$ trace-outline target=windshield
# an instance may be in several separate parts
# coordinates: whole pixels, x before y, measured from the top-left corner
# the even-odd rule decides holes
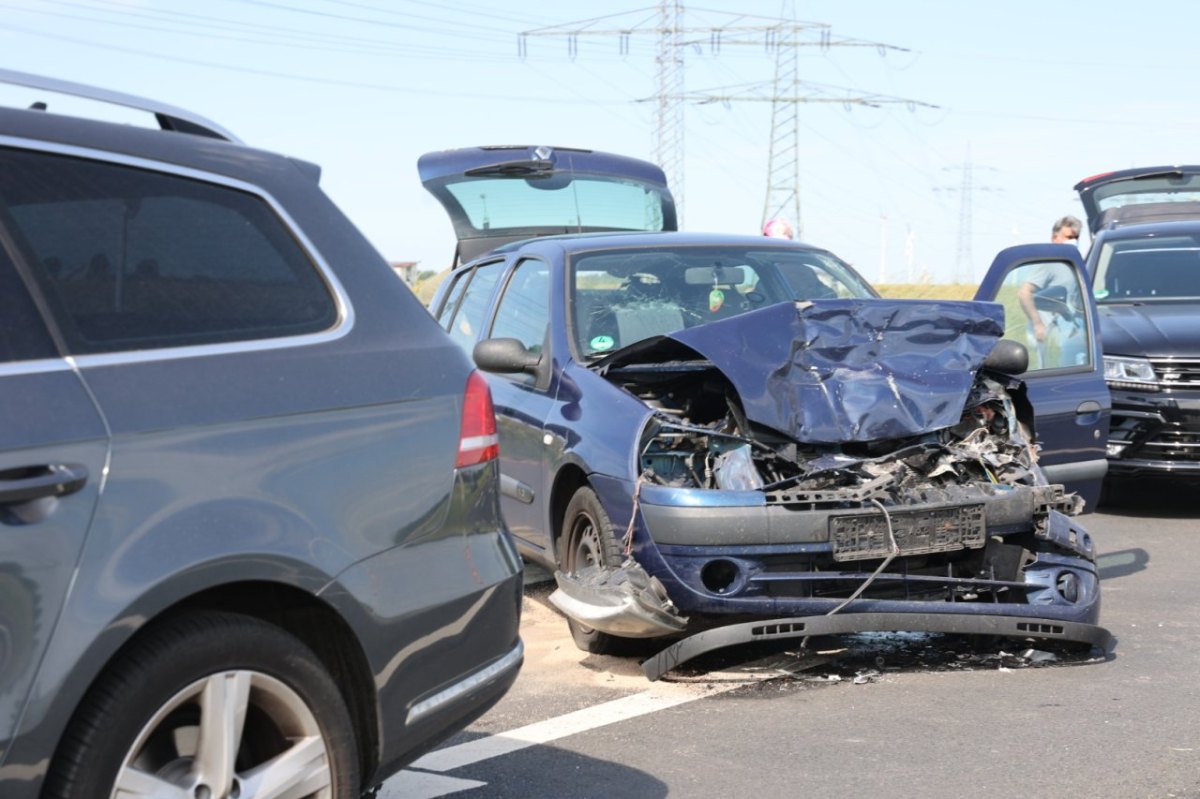
[[[653,337],[708,323],[784,301],[878,296],[850,267],[826,252],[768,247],[682,247],[600,251],[575,255],[570,261],[571,309],[577,350],[583,358],[600,357],[616,349]]]
[[[1200,298],[1200,242],[1189,236],[1175,236],[1105,242],[1096,263],[1093,293],[1100,303],[1113,303],[1184,299],[1193,300]]]
[[[547,177],[514,178],[510,176],[467,179],[447,184],[446,188],[462,208],[471,227],[479,231],[551,227],[653,231],[664,230],[663,197],[657,190],[641,182],[577,176],[570,180],[561,174]]]

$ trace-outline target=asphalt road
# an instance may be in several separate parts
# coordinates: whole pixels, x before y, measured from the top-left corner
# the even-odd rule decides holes
[[[1200,488],[1141,487],[1084,519],[1100,548],[1104,605],[1101,621],[1119,640],[1108,660],[1041,647],[1024,658],[1029,645],[1005,640],[980,647],[937,636],[870,636],[809,641],[808,649],[746,650],[707,656],[654,685],[642,678],[636,659],[588,656],[574,648],[562,619],[545,602],[549,584],[528,585],[523,631],[528,650],[524,670],[507,698],[475,725],[385,785],[380,799],[458,796],[468,799],[560,797],[699,797],[890,796],[1183,797],[1200,798],[1200,506]]]

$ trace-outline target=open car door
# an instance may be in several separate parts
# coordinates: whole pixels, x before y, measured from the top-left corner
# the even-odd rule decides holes
[[[603,231],[665,231],[677,229],[675,205],[661,168],[648,162],[614,154],[581,149],[522,146],[467,147],[422,155],[417,164],[422,185],[442,204],[452,221],[458,242],[454,265],[465,262],[506,243],[536,236]]]
[[[1104,378],[1096,307],[1088,287],[1086,271],[1076,246],[1037,243],[1007,248],[997,255],[977,293],[976,299],[999,302],[1005,307],[1005,338],[1024,344],[1029,352],[1029,369],[1021,376],[1034,411],[1040,463],[1050,482],[1061,483],[1084,498],[1088,512],[1095,509],[1106,468],[1105,447],[1109,428],[1111,400]]]

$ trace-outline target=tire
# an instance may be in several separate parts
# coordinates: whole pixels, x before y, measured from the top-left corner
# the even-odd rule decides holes
[[[115,798],[119,787],[132,796],[178,799],[263,796],[283,784],[303,785],[296,799],[357,799],[360,793],[359,759],[353,725],[339,690],[315,654],[292,634],[255,618],[230,613],[200,612],[180,616],[149,630],[103,672],[77,709],[52,763],[43,796],[60,799]],[[241,735],[226,727],[236,728],[239,715],[243,721]],[[210,735],[212,746],[201,748],[199,741]],[[257,768],[274,761],[273,773]]]
[[[574,575],[587,568],[619,566],[623,560],[621,547],[614,534],[612,524],[593,490],[587,486],[576,491],[565,510],[559,543],[559,565],[566,574]],[[567,621],[574,641],[581,650],[595,654],[622,654],[629,648],[632,640],[594,630],[568,617]]]

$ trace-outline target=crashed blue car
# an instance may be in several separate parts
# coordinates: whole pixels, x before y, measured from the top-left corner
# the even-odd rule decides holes
[[[1083,269],[1074,248],[1046,245],[1012,248],[999,256],[981,287],[978,302],[882,299],[851,267],[826,250],[791,241],[761,237],[676,232],[674,203],[657,166],[609,154],[539,147],[496,147],[429,153],[418,164],[423,183],[448,211],[458,236],[458,265],[443,283],[430,310],[489,377],[499,426],[503,514],[524,556],[554,571],[558,587],[550,599],[567,617],[576,644],[590,652],[622,652],[631,639],[660,638],[665,648],[643,665],[651,680],[706,650],[754,640],[866,631],[911,630],[1057,639],[1107,647],[1111,636],[1099,625],[1100,593],[1094,541],[1075,517],[1099,494],[1109,411],[1090,292],[1077,291],[1079,329],[1068,364],[1049,352],[1030,370],[1027,348],[1018,342],[1017,289],[1034,271],[1051,269],[1082,287]]]

